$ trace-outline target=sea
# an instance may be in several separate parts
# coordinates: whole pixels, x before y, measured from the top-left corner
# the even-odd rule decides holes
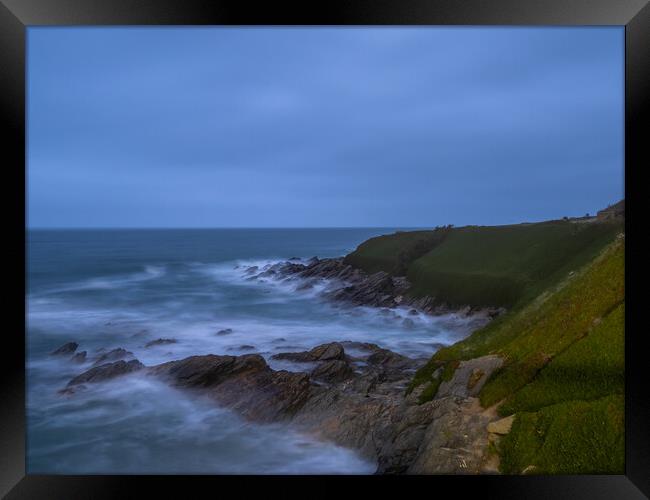
[[[434,317],[397,308],[387,313],[371,307],[345,307],[322,298],[320,287],[299,291],[299,284],[272,279],[251,280],[245,269],[256,265],[261,270],[279,261],[342,256],[352,251],[367,238],[409,228],[322,228],[314,229],[30,229],[27,233],[26,351],[27,407],[27,471],[31,474],[373,474],[377,465],[358,455],[356,451],[325,442],[281,424],[250,423],[210,400],[173,388],[155,379],[136,373],[93,385],[70,396],[58,393],[72,377],[89,368],[97,355],[120,346],[148,366],[193,355],[260,353],[274,369],[301,369],[270,358],[274,353],[306,350],[325,342],[349,340],[371,342],[408,356],[428,357],[441,347],[465,338],[477,325],[470,319],[452,314]],[[65,342],[78,342],[78,351],[87,351],[87,362],[81,365],[50,353]],[[146,347],[147,342],[160,338],[175,339],[175,343]]]

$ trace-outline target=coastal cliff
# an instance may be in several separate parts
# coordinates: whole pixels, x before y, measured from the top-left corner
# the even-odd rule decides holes
[[[377,473],[433,474],[438,473],[619,473],[623,471],[623,420],[624,235],[622,214],[612,210],[608,216],[496,227],[437,228],[431,231],[397,233],[368,240],[347,257],[334,259],[289,260],[262,268],[252,267],[242,270],[249,280],[268,278],[301,283],[297,290],[309,290],[324,280],[330,284],[320,293],[325,299],[348,305],[378,307],[388,311],[397,306],[432,315],[454,311],[477,320],[477,329],[466,339],[438,350],[431,359],[412,359],[371,343],[341,341],[320,345],[303,352],[279,352],[271,358],[294,363],[298,370],[275,370],[258,354],[235,356],[206,354],[146,367],[123,349],[112,350],[88,370],[74,377],[60,393],[69,397],[96,382],[136,372],[164,380],[172,386],[203,394],[255,422],[280,422],[356,450],[377,463]],[[56,356],[72,356],[78,347],[75,342],[55,351]]]

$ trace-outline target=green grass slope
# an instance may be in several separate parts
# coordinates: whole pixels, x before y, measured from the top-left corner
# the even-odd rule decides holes
[[[622,217],[602,218],[593,220],[567,220],[494,227],[472,226],[393,234],[368,240],[347,257],[346,261],[369,272],[381,270],[397,275],[406,275],[412,284],[412,296],[434,296],[438,302],[454,306],[503,306],[509,311],[462,341],[440,350],[415,375],[407,392],[424,385],[419,399],[421,403],[433,399],[442,381],[451,379],[460,361],[496,353],[504,359],[504,365],[492,375],[479,394],[483,408],[495,405],[500,416],[515,415],[512,430],[496,445],[503,473],[622,473],[624,469],[624,328],[625,302],[624,277],[624,237],[616,237],[625,230]]]
[[[439,383],[432,375],[441,366],[452,368],[461,360],[497,353],[505,360],[502,368],[493,374],[481,391],[480,398],[484,408],[499,403],[498,411],[501,416],[517,414],[512,430],[500,443],[501,469],[507,473],[617,473],[623,471],[624,311],[624,238],[614,241],[595,258],[569,278],[547,290],[525,306],[507,314],[460,342],[437,352],[427,364],[416,373],[410,389],[426,383],[421,402],[432,398]]]
[[[344,262],[370,273],[382,271],[393,274],[399,275],[399,269],[400,257],[409,253],[411,249],[432,240],[437,240],[437,234],[434,238],[434,230],[398,232],[392,234],[375,237],[365,241],[353,252],[345,257]]]
[[[624,303],[622,303],[600,321],[587,336],[576,342],[550,361],[531,382],[515,393],[500,406],[499,411],[503,414],[510,414],[520,411],[534,411],[546,406],[569,400],[595,400],[611,394],[624,394]]]
[[[566,221],[553,221],[535,224],[487,227],[463,227],[452,231],[443,243],[410,265],[407,276],[413,285],[412,293],[417,296],[428,295],[438,297],[449,305],[503,306],[509,308],[535,297],[553,283],[563,279],[567,274],[588,262],[606,245],[611,242],[621,227],[615,223],[578,223]]]
[[[518,413],[511,430],[499,443],[500,463],[501,472],[509,474],[529,473],[542,474],[624,474],[624,395],[611,395],[591,402],[575,400],[544,407],[538,412],[530,412]]]
[[[622,230],[621,221],[574,222],[561,220],[538,223],[501,226],[469,226],[458,228],[441,228],[436,231],[405,232],[369,239],[345,258],[347,262],[368,272],[384,271],[399,275],[404,273],[412,284],[411,296],[434,296],[439,302],[452,306],[500,306],[508,308],[518,306],[535,297],[543,290],[566,277],[567,274],[588,262]]]

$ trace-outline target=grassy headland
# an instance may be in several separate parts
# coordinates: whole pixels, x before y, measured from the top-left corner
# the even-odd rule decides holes
[[[496,406],[501,416],[516,415],[512,429],[498,444],[501,471],[508,473],[617,473],[623,472],[624,438],[624,243],[622,217],[603,220],[568,220],[495,227],[444,228],[429,232],[400,233],[369,240],[348,257],[348,262],[366,269],[366,265],[392,273],[404,271],[413,286],[410,292],[416,296],[429,295],[448,305],[499,306],[508,308],[508,312],[462,341],[439,351],[416,374],[408,391],[424,384],[420,399],[421,403],[434,398],[441,382],[451,378],[460,361],[492,354],[500,355],[505,361],[483,387],[479,396],[483,407]],[[404,256],[414,256],[407,263]]]
[[[394,275],[406,275],[412,285],[410,293],[414,297],[430,296],[449,306],[490,306],[511,308],[531,299],[592,259],[623,229],[620,220],[581,222],[559,220],[539,223],[501,226],[469,226],[456,228],[444,227],[429,231],[404,232],[373,238],[363,243],[345,258],[345,262],[369,272],[384,271]]]

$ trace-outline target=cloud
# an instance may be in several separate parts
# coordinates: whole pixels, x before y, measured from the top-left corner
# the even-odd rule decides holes
[[[501,223],[529,217],[548,218],[594,210],[623,196],[623,28],[60,28],[37,27],[28,29],[28,172],[30,225],[260,226],[431,225],[442,223]],[[518,194],[503,198],[509,188]]]

